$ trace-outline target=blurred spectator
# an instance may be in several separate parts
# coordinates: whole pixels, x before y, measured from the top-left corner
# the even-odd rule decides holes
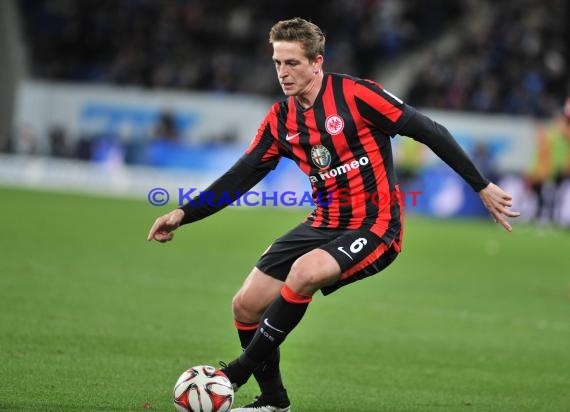
[[[472,156],[474,162],[478,167],[481,172],[491,181],[497,181],[500,177],[498,173],[494,164],[491,149],[488,145],[481,141],[480,141],[475,144],[475,147]]]
[[[80,160],[87,160],[85,161],[91,160],[93,153],[93,136],[87,135],[88,134],[83,134],[78,137],[76,144],[75,153],[75,157]]]
[[[46,154],[42,149],[40,134],[36,128],[29,124],[24,123],[19,125],[16,131],[15,135],[16,137],[14,141],[15,143],[13,148],[15,153],[27,155],[33,155]]]
[[[177,127],[175,118],[171,112],[165,111],[160,116],[154,134],[156,138],[168,141],[175,141],[179,140],[180,135]]]
[[[66,130],[61,126],[55,126],[50,129],[49,134],[50,152],[52,157],[69,157],[71,154]]]
[[[570,184],[570,97],[568,97],[562,113],[557,113],[553,119],[541,123],[537,126],[536,149],[536,159],[529,173],[529,180],[532,190],[535,194],[537,202],[535,219],[540,222],[551,222],[560,223],[562,210],[569,207],[562,204],[562,199],[567,198]]]
[[[426,153],[424,145],[418,145],[412,138],[405,138],[398,141],[398,144],[394,146],[395,165],[399,183],[402,190],[404,191],[411,190],[413,185],[415,184],[421,170],[424,166]]]

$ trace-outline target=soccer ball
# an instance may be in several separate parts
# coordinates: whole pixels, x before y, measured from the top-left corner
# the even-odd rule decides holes
[[[231,383],[224,373],[214,367],[206,365],[195,366],[187,370],[178,378],[173,390],[175,408],[180,412],[225,412],[230,411],[234,398],[234,391]]]

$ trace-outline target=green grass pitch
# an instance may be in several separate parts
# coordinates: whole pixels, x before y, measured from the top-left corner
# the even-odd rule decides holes
[[[145,200],[123,200],[0,188],[0,411],[173,411],[171,392],[178,375],[189,366],[233,359],[240,351],[231,316],[231,297],[260,253],[275,238],[302,219],[305,213],[263,208],[244,210],[228,209],[204,221],[182,228],[170,244],[149,243],[144,239],[153,220],[171,208],[150,206]],[[326,298],[317,294],[303,321],[283,345],[283,373],[296,412],[371,411],[385,412],[498,411],[570,411],[570,232],[513,223],[514,232],[510,234],[486,221],[434,220],[411,216],[406,222],[404,252],[386,272],[350,286]],[[257,393],[253,380],[237,394],[237,405],[248,401]]]

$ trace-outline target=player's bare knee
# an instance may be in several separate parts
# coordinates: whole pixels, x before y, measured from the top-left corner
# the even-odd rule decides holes
[[[241,293],[238,292],[234,297],[232,301],[232,311],[235,319],[241,322],[246,323],[255,323],[259,320],[260,314],[252,305],[248,303]]]
[[[232,311],[235,319],[245,322],[246,318],[249,318],[249,311],[241,293],[238,292],[232,299]]]
[[[292,287],[294,291],[303,294],[311,295],[320,288],[323,280],[316,268],[311,266],[299,259],[297,259],[292,266],[289,274],[287,278],[287,284]]]
[[[295,292],[306,295],[311,295],[321,288],[332,284],[337,281],[340,274],[340,268],[338,264],[331,255],[322,250],[317,249],[297,259],[293,264],[287,278],[286,282]]]

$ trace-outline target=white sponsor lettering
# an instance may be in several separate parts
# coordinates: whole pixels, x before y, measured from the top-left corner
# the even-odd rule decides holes
[[[348,163],[343,164],[327,171],[318,173],[318,175],[311,175],[310,180],[313,184],[319,181],[318,176],[322,181],[332,178],[345,174],[352,170],[359,168],[359,167],[368,165],[371,162],[367,156],[361,156],[358,160],[354,160]]]

